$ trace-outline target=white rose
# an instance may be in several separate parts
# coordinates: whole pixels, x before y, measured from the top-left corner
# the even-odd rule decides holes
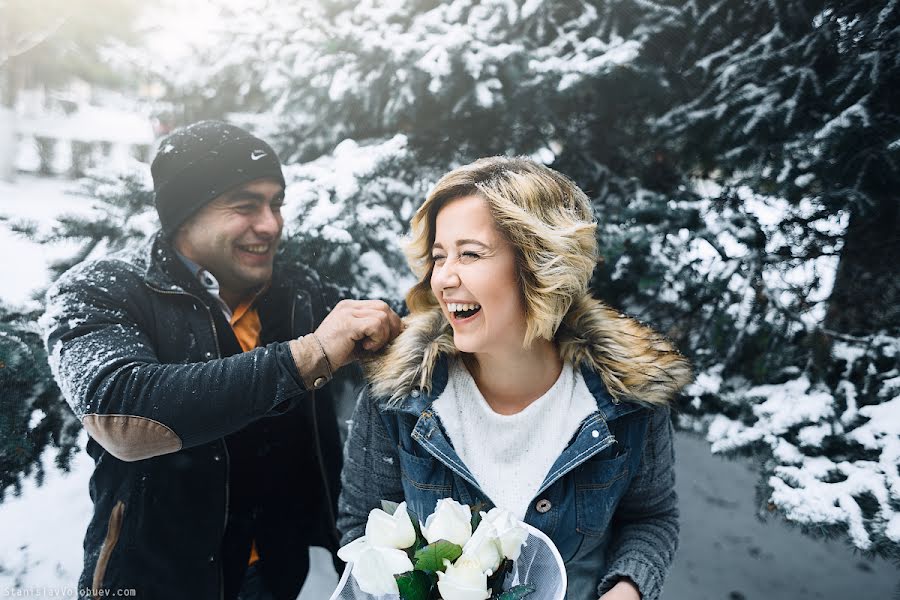
[[[338,549],[338,557],[349,563],[353,563],[352,574],[358,585],[362,591],[375,596],[390,594],[400,594],[394,575],[413,570],[413,566],[407,554],[403,550],[370,545],[364,536]]]
[[[438,501],[434,512],[427,517],[426,521],[421,527],[422,534],[429,544],[442,539],[461,546],[465,545],[472,533],[471,524],[471,513],[468,507],[460,504],[451,498],[445,498]]]
[[[486,514],[483,514],[482,522],[486,521],[491,523],[494,527],[502,550],[503,556],[514,561],[518,559],[521,551],[521,547],[528,535],[527,530],[522,526],[521,522],[517,519],[507,510],[495,507]]]
[[[392,515],[378,508],[372,510],[368,517],[365,530],[365,537],[370,545],[400,549],[404,549],[414,545],[416,538],[415,530],[408,514],[406,502],[401,502]]]
[[[442,598],[446,600],[486,600],[491,596],[487,588],[487,576],[476,560],[462,555],[453,565],[445,559],[446,568],[445,572],[437,571],[438,581],[437,586]]]
[[[492,523],[484,519],[485,513],[482,513],[482,520],[471,537],[463,548],[463,556],[467,556],[477,561],[482,571],[495,572],[504,558],[496,528]]]

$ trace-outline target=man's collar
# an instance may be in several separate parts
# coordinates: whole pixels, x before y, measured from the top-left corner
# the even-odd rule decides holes
[[[232,309],[228,305],[220,296],[220,286],[218,281],[213,274],[197,263],[193,261],[176,249],[173,248],[174,252],[195,278],[201,285],[217,303],[228,321],[230,322],[233,315]]]
[[[221,297],[220,292],[220,284],[213,274],[197,263],[193,261],[173,247],[174,252],[195,278],[201,285],[217,302],[229,323],[234,315],[233,311]],[[268,290],[271,282],[269,282],[259,287],[252,295],[249,305],[252,306],[260,296]]]

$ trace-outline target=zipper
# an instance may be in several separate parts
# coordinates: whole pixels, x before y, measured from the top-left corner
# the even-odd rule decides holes
[[[152,290],[158,293],[166,295],[174,295],[185,296],[195,300],[206,309],[210,324],[213,331],[217,357],[221,359],[221,349],[218,340],[218,335],[216,326],[211,312],[208,306],[197,296],[188,292],[182,291],[163,290],[145,282],[145,285]]]
[[[336,534],[336,519],[333,504],[333,500],[327,476],[327,470],[324,463],[316,404],[315,390],[310,390],[310,398],[314,439],[317,463],[322,481],[326,500],[328,514],[331,526],[330,533],[336,546],[339,546],[339,540]],[[296,333],[294,329],[294,322],[296,303],[292,288],[291,329],[292,335]],[[315,325],[315,319],[312,308],[311,298],[307,295],[307,307],[309,314],[311,327]]]
[[[339,546],[339,540],[336,535],[336,519],[333,506],[332,497],[322,454],[321,443],[318,427],[318,422],[316,406],[315,391],[310,391],[311,400],[313,428],[316,447],[316,456],[326,498],[327,508],[331,526],[330,532],[335,543]]]
[[[211,310],[200,298],[193,294],[180,290],[164,290],[145,282],[148,288],[158,293],[166,295],[175,295],[184,296],[196,300],[200,306],[203,306],[206,311],[212,329],[216,352],[216,358],[221,360],[222,356],[220,345],[218,339],[218,331]],[[224,438],[220,438],[225,460],[224,512],[222,534],[223,539],[227,529],[228,515],[230,500],[229,488],[230,480],[230,456]],[[220,600],[224,600],[224,567],[220,556],[219,563],[219,596]]]
[[[296,298],[294,295],[293,285],[289,289],[289,293],[292,301],[291,304],[291,309],[289,329],[291,336],[295,338],[299,336],[296,335],[295,324]]]

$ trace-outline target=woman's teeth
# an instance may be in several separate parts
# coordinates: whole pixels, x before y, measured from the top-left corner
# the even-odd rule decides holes
[[[455,315],[462,316],[461,313],[474,313],[482,307],[478,304],[449,303],[448,304],[448,310]],[[469,316],[468,314],[463,316]]]

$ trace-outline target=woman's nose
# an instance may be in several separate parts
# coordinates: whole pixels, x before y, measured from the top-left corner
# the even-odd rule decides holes
[[[435,266],[433,271],[432,278],[436,280],[435,282],[440,289],[445,289],[458,287],[460,283],[459,277],[453,265],[450,261],[446,261],[443,265]]]

